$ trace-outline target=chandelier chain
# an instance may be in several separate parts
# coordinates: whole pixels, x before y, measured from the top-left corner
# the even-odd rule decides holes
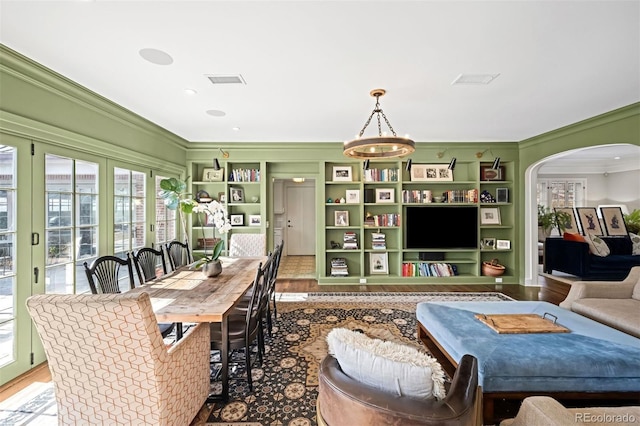
[[[386,124],[393,135],[393,136],[397,136],[396,133],[390,123],[383,111],[380,107],[379,99],[380,95],[376,95],[376,103],[374,109],[368,118],[363,127],[359,133],[359,137],[362,137],[366,129],[369,125],[375,113],[377,117],[378,131],[378,136],[382,136],[382,132],[381,121],[380,117],[382,116]]]

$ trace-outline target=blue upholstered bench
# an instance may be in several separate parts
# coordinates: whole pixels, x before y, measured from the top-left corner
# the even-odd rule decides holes
[[[615,398],[640,402],[640,339],[609,327],[575,313],[546,302],[426,302],[417,304],[418,336],[441,362],[450,375],[465,352],[478,358],[479,382],[483,389],[483,398],[485,422],[494,422],[494,400],[499,399],[520,399],[532,395],[550,395],[558,398],[579,399]],[[534,313],[540,315],[549,313],[557,317],[557,323],[568,328],[571,333],[505,334],[499,334],[473,316],[477,313],[489,314]]]

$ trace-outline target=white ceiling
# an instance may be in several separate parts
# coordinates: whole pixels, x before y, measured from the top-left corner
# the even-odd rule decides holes
[[[195,1],[0,1],[0,42],[13,49],[192,142],[204,141],[231,144],[238,142],[340,142],[358,134],[375,105],[369,90],[379,87],[388,89],[380,104],[398,135],[409,134],[415,141],[519,141],[630,104],[640,101],[640,1]],[[451,85],[460,74],[500,74],[490,85]],[[141,58],[139,51],[147,47],[162,50],[174,58],[171,65],[155,65]],[[211,85],[205,74],[241,74],[247,85]],[[209,115],[206,110],[225,111],[223,118]],[[377,126],[372,122],[365,135],[377,133]],[[185,95],[186,87],[197,91],[197,95]]]

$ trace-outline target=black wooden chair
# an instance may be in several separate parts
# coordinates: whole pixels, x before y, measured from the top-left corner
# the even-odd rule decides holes
[[[103,256],[94,260],[89,267],[88,262],[84,262],[85,271],[92,294],[103,294],[122,293],[123,291],[120,286],[122,278],[120,272],[121,267],[125,266],[127,269],[127,275],[129,283],[129,288],[123,290],[126,291],[134,288],[134,278],[131,259],[127,256],[125,260],[115,256]]]
[[[275,289],[278,271],[284,244],[284,239],[275,249],[273,255],[273,264],[271,274],[267,284],[267,292],[268,302],[266,308],[266,317],[269,336],[272,336],[272,317],[275,322],[277,318],[276,295]],[[272,315],[271,308],[271,304],[273,304],[273,318]]]
[[[262,329],[261,320],[262,313],[261,306],[261,299],[265,292],[265,282],[267,269],[261,263],[258,268],[256,275],[250,290],[251,294],[248,305],[244,312],[240,311],[236,314],[233,314],[228,317],[228,342],[229,354],[221,354],[229,359],[232,350],[244,349],[246,374],[250,391],[252,391],[251,362],[251,350],[250,348],[254,341],[257,341],[259,347],[258,352],[258,358],[261,365],[262,361],[262,349],[260,348],[261,330]],[[211,350],[217,350],[221,351],[223,343],[222,336],[222,323],[210,323]]]
[[[138,276],[140,285],[150,281],[158,277],[158,266],[162,264],[161,275],[166,275],[168,271],[165,258],[163,251],[145,247],[140,249],[134,253],[130,253],[136,272]],[[168,336],[175,329],[175,323],[158,323],[163,338]]]
[[[172,241],[166,245],[166,249],[169,259],[172,271],[180,267],[191,264],[193,261],[193,259],[188,243],[183,243],[179,241]]]

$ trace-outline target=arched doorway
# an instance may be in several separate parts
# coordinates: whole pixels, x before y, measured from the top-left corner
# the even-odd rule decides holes
[[[532,164],[525,170],[525,245],[524,249],[525,267],[525,285],[532,286],[538,286],[538,245],[537,216],[537,194],[536,190],[541,172],[569,176],[596,176],[608,179],[616,173],[631,172],[640,172],[640,146],[628,144],[609,144],[603,145],[581,148],[551,155]],[[609,198],[604,198],[596,196],[588,196],[586,201],[589,205],[610,204],[614,201],[618,204],[629,204],[629,211],[640,207],[640,179],[631,179],[623,185],[611,184],[618,191]],[[626,197],[621,195],[621,191],[626,191]],[[603,192],[601,187],[598,192]]]

